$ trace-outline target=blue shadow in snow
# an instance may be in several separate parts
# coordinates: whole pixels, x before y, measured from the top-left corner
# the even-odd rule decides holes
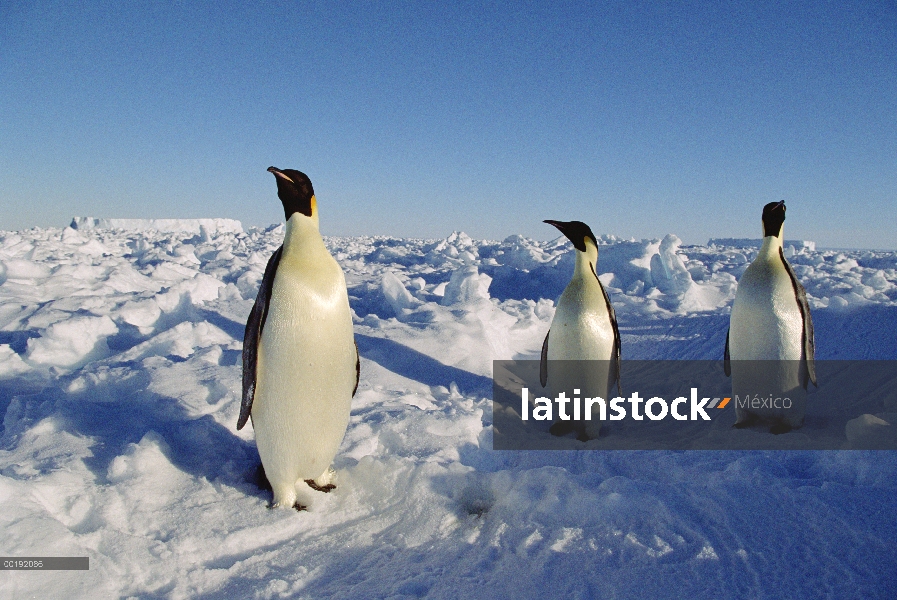
[[[9,345],[12,350],[20,355],[24,354],[27,349],[27,343],[29,339],[35,338],[40,336],[38,329],[30,329],[28,330],[4,331],[0,332],[0,344]]]
[[[460,391],[470,393],[484,393],[491,397],[492,379],[444,364],[426,355],[394,341],[356,333],[355,337],[360,355],[379,364],[385,368],[407,378],[415,380],[430,386],[448,386],[454,380]]]
[[[852,360],[897,360],[897,337],[893,334],[897,326],[897,306],[869,305],[856,307],[850,306],[843,310],[823,309],[811,311],[814,325],[817,360],[847,359]]]

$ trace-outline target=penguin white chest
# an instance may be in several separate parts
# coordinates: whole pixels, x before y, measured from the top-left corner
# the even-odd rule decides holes
[[[739,282],[731,314],[729,341],[730,357],[734,360],[799,360],[802,355],[802,341],[803,319],[790,277],[778,256],[773,256],[768,259],[756,259],[746,270]]]
[[[352,393],[355,385],[355,365],[356,357],[348,299],[343,273],[335,261],[326,251],[314,261],[294,259],[285,251],[275,278],[267,317],[259,344],[257,389],[252,414],[257,444],[269,482],[317,478],[328,468],[340,445],[348,423]]]
[[[611,360],[614,350],[614,333],[605,299],[596,279],[594,283],[575,278],[567,287],[560,298],[550,329],[548,344],[548,360]]]

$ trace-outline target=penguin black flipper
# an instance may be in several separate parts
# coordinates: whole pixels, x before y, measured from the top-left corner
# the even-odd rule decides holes
[[[356,381],[353,389],[352,396],[353,398],[358,388],[360,377],[360,357],[358,349],[357,342],[353,339],[355,345],[356,355],[356,363],[355,367],[356,373]]]
[[[727,329],[727,333],[724,354],[724,371],[726,376],[731,376],[730,352],[729,351],[729,339],[730,329]]]
[[[540,359],[540,382],[543,388],[547,385],[547,365],[548,345],[548,341],[550,333],[550,329],[546,334],[542,347]]]
[[[605,300],[614,336],[614,351],[611,360],[611,378],[609,382],[610,387],[616,382],[618,390],[618,394],[622,397],[621,378],[621,339],[614,310],[607,293],[596,273],[594,266],[590,263],[591,270],[597,281]]]
[[[283,245],[272,254],[267,264],[257,297],[249,316],[244,333],[243,351],[242,396],[241,408],[236,430],[241,430],[245,425],[250,415],[254,398],[256,383],[258,348],[261,335],[267,316],[269,303],[272,293],[275,276],[282,255]]]
[[[812,382],[814,386],[818,387],[815,368],[815,351],[814,330],[809,306],[805,290],[784,255],[783,250],[780,246],[779,251],[780,258],[791,280],[796,299],[803,319],[802,342],[806,364],[806,371],[803,377],[802,384],[805,390],[808,386],[808,381]]]

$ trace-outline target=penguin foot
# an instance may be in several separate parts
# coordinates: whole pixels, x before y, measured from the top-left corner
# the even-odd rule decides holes
[[[323,485],[319,485],[312,479],[304,480],[306,484],[314,490],[321,492],[328,493],[336,488],[335,484],[329,483]]]
[[[587,442],[592,439],[596,439],[598,435],[591,436],[581,424],[576,424],[566,421],[558,421],[551,426],[549,430],[549,434],[559,437],[566,436],[572,432],[576,433],[576,439],[581,442]]]
[[[296,501],[291,507],[298,512],[308,511],[308,507]],[[272,502],[266,506],[269,510],[281,507],[272,501]]]
[[[732,427],[736,429],[742,429],[754,426],[759,422],[759,418],[755,415],[749,413],[744,419],[736,422]]]
[[[552,425],[549,429],[549,433],[554,436],[562,437],[568,434],[574,430],[574,427],[572,423],[568,421],[558,421]]]
[[[791,425],[783,422],[779,422],[771,426],[769,432],[776,435],[787,433],[793,430]]]

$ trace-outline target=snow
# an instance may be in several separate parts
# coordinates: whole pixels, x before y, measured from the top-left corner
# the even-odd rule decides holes
[[[74,230],[86,230],[99,228],[106,229],[121,229],[134,231],[149,230],[155,230],[165,232],[187,232],[198,233],[203,241],[209,241],[210,233],[219,232],[242,233],[243,227],[239,220],[221,218],[205,219],[116,219],[85,217],[74,217],[69,227]]]
[[[74,219],[75,227],[0,233],[0,543],[6,556],[90,556],[90,572],[4,572],[0,585],[2,597],[314,598],[540,596],[644,598],[699,597],[891,597],[897,583],[897,451],[757,452],[492,451],[492,359],[537,359],[557,299],[572,273],[572,248],[563,237],[544,243],[513,234],[501,241],[475,240],[458,231],[439,241],[381,237],[325,238],[346,274],[361,360],[361,380],[346,437],[334,463],[337,489],[328,495],[308,491],[309,511],[267,510],[270,493],[258,488],[252,427],[234,430],[239,408],[243,328],[268,258],[284,237],[282,225],[246,230],[231,220],[145,221]],[[719,359],[737,280],[757,251],[749,244],[686,246],[673,234],[647,241],[600,235],[598,272],[617,311],[625,359]],[[812,244],[791,242],[790,261],[807,291],[816,329],[818,359],[897,360],[897,252],[816,250]],[[897,403],[884,411],[850,420],[845,433],[857,449],[893,444]]]
[[[708,246],[718,246],[740,248],[750,248],[759,249],[762,244],[762,239],[736,238],[711,238],[708,242]],[[806,240],[786,240],[783,240],[783,248],[791,248],[791,252],[799,252],[803,250],[816,251],[816,246],[815,242]]]

